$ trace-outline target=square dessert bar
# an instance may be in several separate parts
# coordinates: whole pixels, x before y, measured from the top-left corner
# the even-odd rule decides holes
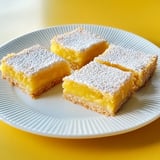
[[[107,42],[99,36],[92,33],[82,28],[78,28],[74,30],[66,33],[55,36],[51,41],[51,51],[57,54],[67,60],[70,64],[72,69],[78,69],[82,67],[84,65],[90,62],[96,56],[97,56],[103,52],[108,46]]]
[[[125,72],[116,68],[108,66],[95,62],[91,61],[93,62],[91,62],[80,69],[75,71],[75,72],[68,76],[66,76],[63,80],[63,85],[62,83],[64,99],[65,98],[71,101],[76,104],[79,104],[89,109],[105,115],[115,115],[115,114],[125,101],[131,96],[132,92],[132,87],[133,83],[132,74],[131,72]]]
[[[52,53],[48,51],[44,48],[39,45],[35,45],[22,51],[18,53],[12,53],[7,55],[1,60],[1,64],[0,68],[2,75],[3,78],[8,80],[11,84],[17,86],[27,93],[33,97],[33,98],[38,96],[58,83],[61,82],[63,77],[70,74],[70,70],[69,65],[65,60],[55,54]]]
[[[120,69],[125,71],[129,71],[133,73],[134,77],[134,89],[136,90],[143,86],[152,75],[156,68],[158,55],[157,57],[157,55],[142,53],[144,52],[135,51],[131,49],[127,49],[117,45],[111,44],[107,50],[102,54],[95,58],[95,62],[96,61],[100,63],[105,64],[109,66],[116,67]]]

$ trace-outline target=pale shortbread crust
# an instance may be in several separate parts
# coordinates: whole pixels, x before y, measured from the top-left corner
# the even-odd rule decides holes
[[[86,100],[85,100],[80,97],[74,95],[68,94],[63,94],[63,96],[65,99],[70,101],[74,103],[74,104],[78,104],[86,108],[87,109],[91,110],[104,115],[109,116],[115,116],[115,115],[118,111],[119,109],[123,107],[122,105],[127,102],[127,101],[132,94],[130,92],[130,96],[129,94],[128,97],[121,102],[121,104],[115,108],[114,112],[110,112],[106,109],[108,108],[105,108],[92,102],[90,102]]]

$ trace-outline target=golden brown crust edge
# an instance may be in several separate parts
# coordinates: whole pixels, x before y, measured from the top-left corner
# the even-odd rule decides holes
[[[142,83],[141,86],[137,86],[137,88],[135,88],[135,91],[139,91],[141,88],[145,87],[148,82],[153,76],[157,68],[157,64],[158,56],[153,58],[151,63],[149,65],[148,69],[144,69],[142,73],[144,78]]]
[[[61,77],[60,79],[57,79],[47,84],[35,92],[33,93],[28,92],[27,90],[18,83],[14,81],[10,78],[8,77],[2,76],[3,79],[7,79],[12,86],[15,86],[19,88],[25,93],[29,95],[34,99],[38,98],[39,96],[53,87],[58,84],[62,82],[62,81]]]
[[[59,79],[55,80],[49,83],[41,88],[35,93],[30,94],[32,98],[36,99],[37,98],[42,94],[50,89],[56,85],[62,82],[62,79]]]
[[[144,81],[144,86],[145,84],[153,75],[156,70],[157,66],[157,63],[158,57],[154,57],[152,60],[152,61],[149,65],[149,70],[145,71],[144,70],[144,74],[143,72],[145,78]]]
[[[104,115],[107,116],[114,116],[115,114],[116,113],[111,113],[109,112],[101,106],[91,102],[89,102],[77,96],[74,96],[70,94],[64,94],[63,92],[63,97],[67,100],[68,100],[74,103],[74,104],[78,104],[86,108],[87,109],[91,110]],[[118,111],[118,108],[117,109]]]

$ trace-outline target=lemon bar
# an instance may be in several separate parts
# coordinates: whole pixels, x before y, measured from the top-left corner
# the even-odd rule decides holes
[[[51,41],[51,51],[57,54],[67,60],[70,64],[72,69],[78,69],[82,67],[84,65],[90,62],[96,56],[97,56],[103,52],[108,46],[107,42],[99,36],[92,33],[82,28],[78,28],[76,29],[66,33],[55,36]]]
[[[31,47],[26,49],[25,49],[18,53],[11,53],[5,56],[1,61],[1,65],[0,67],[2,75],[2,78],[7,79],[11,84],[16,86],[20,88],[25,92],[30,95],[34,98],[38,96],[58,83],[61,82],[63,77],[70,74],[70,70],[69,65],[65,60],[55,54],[52,53],[48,51],[44,48],[39,45],[35,45]]]
[[[63,84],[62,82],[63,92],[63,96],[68,100],[76,104],[79,104],[89,109],[105,115],[115,115],[115,114],[125,101],[131,96],[132,92],[133,79],[132,74],[131,72],[125,72],[116,68],[107,66],[93,61],[91,62],[80,69],[75,71],[75,72],[70,75],[63,78]]]
[[[152,75],[154,72],[156,68],[157,64],[157,60],[158,56],[153,54],[147,54],[142,52],[131,50],[133,49],[127,49],[123,47],[117,45],[111,44],[107,50],[102,54],[95,58],[95,61],[104,64],[114,67],[116,67],[120,69],[125,71],[129,71],[133,73],[134,77],[134,89],[136,90],[143,86]]]

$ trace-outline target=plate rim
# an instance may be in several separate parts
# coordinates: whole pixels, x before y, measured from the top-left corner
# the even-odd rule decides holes
[[[0,49],[6,45],[7,45],[13,41],[19,39],[20,39],[25,36],[27,36],[33,33],[40,32],[47,30],[49,30],[55,28],[65,27],[72,26],[72,27],[79,26],[85,26],[96,27],[107,28],[111,28],[111,29],[119,31],[124,32],[131,35],[136,37],[142,39],[148,43],[149,43],[159,50],[159,54],[160,52],[160,47],[148,39],[141,36],[131,31],[126,30],[121,28],[107,25],[99,24],[83,23],[74,23],[70,24],[62,24],[50,26],[37,29],[32,30],[31,32],[27,32],[23,34],[21,34],[13,38],[12,38],[9,40],[0,44]]]
[[[4,118],[4,117],[0,119],[0,121],[2,121],[6,124],[7,124],[12,127],[21,131],[29,133],[35,135],[46,137],[52,138],[69,139],[89,139],[102,138],[107,137],[116,136],[129,133],[135,131],[144,127],[152,123],[160,118],[160,114],[151,119],[145,122],[140,125],[135,125],[137,126],[133,127],[127,129],[114,132],[108,133],[97,134],[93,134],[89,135],[90,134],[84,135],[64,135],[52,134],[44,133],[36,131],[30,130],[26,128],[15,125],[17,124],[12,123]]]

